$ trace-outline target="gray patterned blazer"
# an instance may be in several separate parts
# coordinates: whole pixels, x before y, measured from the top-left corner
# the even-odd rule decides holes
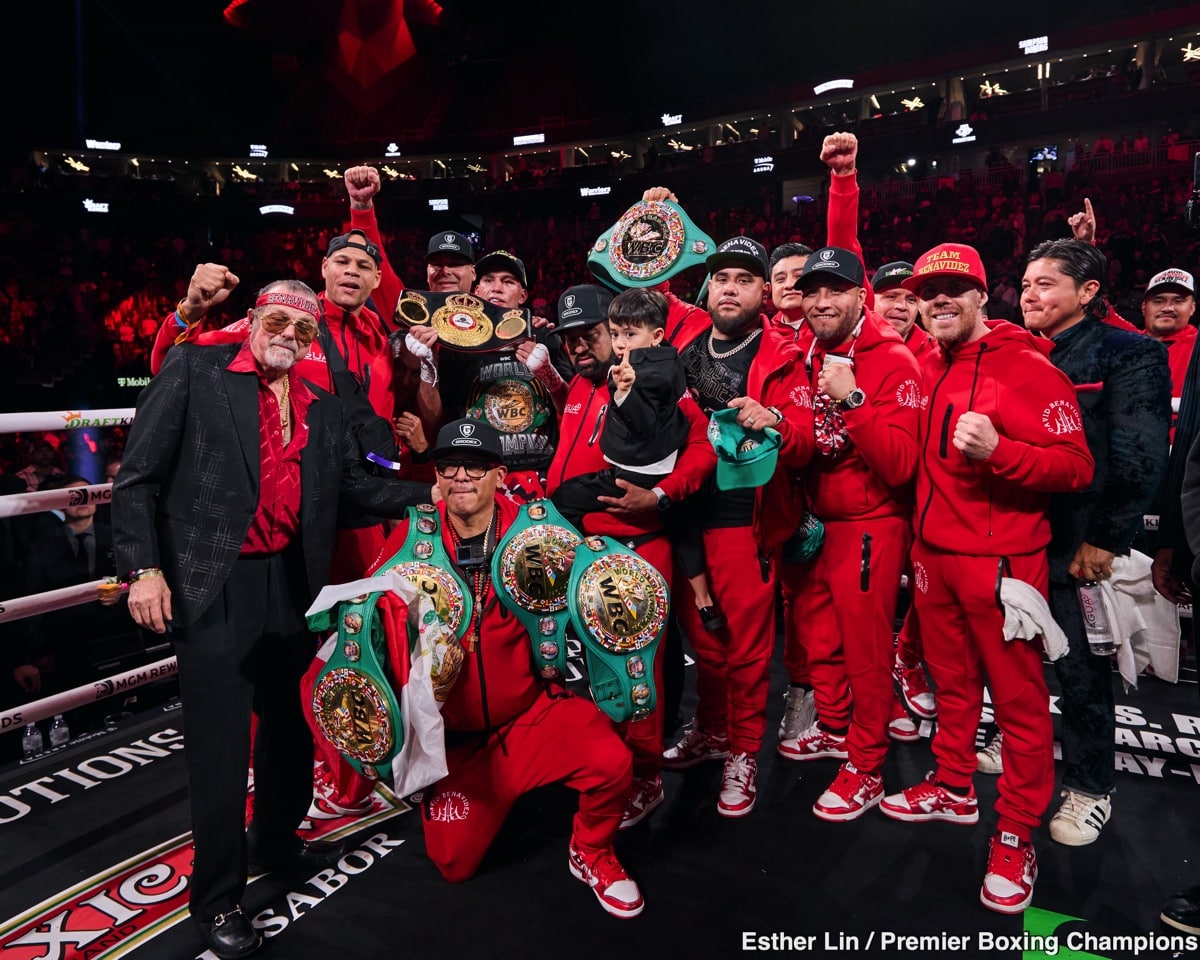
[[[161,567],[171,592],[175,627],[188,627],[207,609],[232,571],[257,508],[260,470],[257,376],[226,370],[242,344],[211,346],[182,345],[171,350],[161,371],[141,393],[113,492],[112,509],[114,544],[119,576],[140,568]],[[363,471],[356,442],[345,421],[342,402],[309,382],[315,400],[308,409],[309,438],[301,456],[301,537],[310,590],[314,596],[328,581],[339,510],[399,517],[407,506],[429,500],[429,486],[372,476]]]

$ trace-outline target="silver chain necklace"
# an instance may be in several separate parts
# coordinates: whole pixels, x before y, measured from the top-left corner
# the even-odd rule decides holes
[[[710,357],[716,360],[723,360],[736,354],[743,350],[761,334],[762,330],[761,327],[756,329],[749,335],[737,346],[723,353],[718,353],[713,346],[713,337],[710,330],[707,347]]]

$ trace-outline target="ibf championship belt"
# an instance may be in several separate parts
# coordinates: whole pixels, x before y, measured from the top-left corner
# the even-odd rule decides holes
[[[531,641],[534,672],[544,679],[559,679],[565,677],[567,660],[565,633],[568,620],[568,589],[572,554],[582,542],[579,534],[558,512],[549,500],[539,500],[521,505],[517,518],[498,543],[492,557],[492,580],[501,603],[516,615],[528,632]]]
[[[320,632],[337,627],[337,646],[314,684],[312,708],[320,731],[365,778],[390,780],[392,762],[404,745],[400,704],[387,673],[387,638],[376,607],[382,592],[361,595],[308,618],[309,629]],[[441,541],[437,509],[427,504],[408,508],[409,531],[403,547],[375,573],[377,577],[395,570],[429,598],[433,609],[426,611],[424,641],[432,646],[434,657],[432,680],[435,698],[442,702],[450,692],[464,658],[460,640],[469,625],[473,602],[468,588],[455,576]],[[415,619],[417,606],[410,605],[408,644],[423,642]]]
[[[594,242],[588,257],[588,267],[600,282],[613,289],[654,286],[690,267],[703,263],[717,248],[710,237],[696,226],[677,203],[665,201],[640,201],[629,208],[613,227],[606,231]]]
[[[462,352],[486,352],[509,346],[517,338],[532,336],[529,310],[522,308],[502,308],[469,294],[405,290],[397,304],[394,318],[402,327],[431,326],[438,332],[439,342],[446,347]]]
[[[581,641],[587,665],[592,696],[599,707],[614,721],[639,720],[649,715],[656,706],[653,660],[669,615],[669,590],[664,576],[648,562],[609,537],[588,536],[577,549],[568,589],[570,617],[575,631]]]

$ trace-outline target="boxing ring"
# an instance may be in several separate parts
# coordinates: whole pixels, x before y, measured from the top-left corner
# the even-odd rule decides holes
[[[1054,955],[1027,948],[1031,937],[1076,932],[1099,936],[1167,937],[1156,913],[1167,894],[1195,883],[1200,837],[1200,711],[1191,661],[1176,687],[1147,677],[1138,692],[1117,691],[1118,788],[1113,821],[1093,847],[1067,849],[1036,833],[1041,873],[1032,909],[1023,917],[1003,917],[978,907],[978,883],[994,823],[995,778],[976,777],[982,817],[978,827],[905,825],[870,815],[848,824],[825,824],[810,815],[811,806],[836,771],[836,762],[794,763],[775,757],[773,733],[783,709],[782,641],[775,643],[766,740],[760,755],[758,804],[752,816],[732,822],[715,814],[719,763],[664,776],[668,802],[647,821],[617,836],[617,852],[646,895],[646,913],[632,922],[618,922],[597,908],[592,893],[567,873],[566,852],[575,795],[555,786],[521,798],[475,879],[448,886],[424,855],[422,829],[410,803],[378,788],[369,811],[352,817],[314,802],[303,831],[308,838],[346,838],[348,852],[335,867],[308,874],[254,877],[244,898],[247,912],[269,940],[268,957],[318,960],[336,956],[444,955],[503,960],[558,944],[581,960],[668,952],[713,959],[758,950],[869,958],[983,956],[1013,959]],[[208,959],[186,917],[191,858],[182,718],[177,700],[116,721],[109,728],[0,771],[0,960]],[[8,731],[175,675],[173,656],[3,711],[0,726]],[[92,601],[125,587],[99,580],[47,593],[0,601],[0,623]],[[0,518],[111,500],[110,484],[0,497]],[[933,764],[928,739],[891,748],[883,774],[889,791],[915,782]],[[0,431],[64,429],[65,413],[0,415]],[[77,425],[128,424],[133,410],[73,412]],[[1174,954],[1151,940],[1136,956],[1164,958]],[[1125,958],[1131,951],[1092,946],[1091,957]],[[684,717],[696,706],[691,677],[684,694]],[[927,937],[920,947],[903,947],[901,937]]]

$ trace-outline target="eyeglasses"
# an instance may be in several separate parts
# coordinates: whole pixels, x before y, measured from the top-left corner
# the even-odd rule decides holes
[[[317,332],[317,323],[306,319],[297,319],[289,315],[280,313],[261,316],[261,323],[264,330],[273,335],[284,332],[288,326],[294,325],[295,331],[295,338],[299,344],[304,345],[311,343],[315,339]]]
[[[453,479],[457,477],[460,468],[465,471],[467,478],[475,480],[483,478],[494,467],[487,463],[476,461],[456,461],[436,463],[437,474],[444,479]]]

